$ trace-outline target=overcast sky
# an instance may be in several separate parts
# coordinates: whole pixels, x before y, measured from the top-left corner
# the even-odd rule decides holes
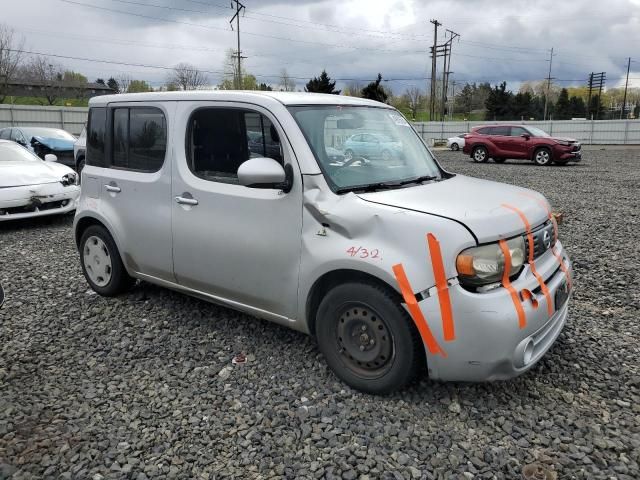
[[[246,58],[244,68],[266,83],[278,84],[280,71],[285,67],[301,89],[309,77],[318,75],[323,68],[342,86],[357,78],[362,84],[381,73],[396,94],[413,85],[425,88],[430,70],[428,50],[433,41],[433,26],[428,20],[437,18],[441,23],[439,40],[444,41],[445,28],[457,32],[461,38],[453,43],[452,79],[460,83],[488,81],[495,84],[505,79],[512,90],[525,80],[539,80],[547,76],[549,65],[549,49],[554,48],[552,76],[563,86],[585,84],[588,73],[606,71],[608,87],[623,85],[628,56],[633,58],[630,84],[640,87],[640,0],[508,0],[244,0],[246,12],[241,19],[242,51]],[[1,0],[1,20],[24,36],[26,49],[47,54],[166,67],[185,61],[207,71],[211,84],[221,82],[225,51],[236,46],[236,33],[230,29],[229,20],[233,14],[228,0]],[[82,72],[92,80],[125,74],[148,81],[156,88],[166,81],[168,70],[58,58],[65,67]]]

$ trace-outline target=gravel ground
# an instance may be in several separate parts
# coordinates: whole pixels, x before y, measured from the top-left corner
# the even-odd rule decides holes
[[[329,372],[313,341],[299,333],[147,284],[118,299],[104,299],[92,294],[82,276],[72,238],[70,217],[0,225],[0,276],[8,297],[0,313],[0,478],[132,478],[366,478],[519,479],[524,465],[536,462],[547,466],[561,479],[640,479],[640,333],[638,328],[640,251],[638,245],[639,220],[640,150],[586,152],[583,164],[544,168],[522,163],[473,165],[462,153],[438,152],[443,164],[453,171],[517,184],[541,191],[566,218],[560,233],[575,264],[575,295],[570,308],[570,321],[554,347],[532,371],[513,381],[488,384],[442,384],[424,379],[405,391],[383,398],[363,395],[345,386]],[[248,354],[247,365],[233,368],[230,359],[239,351]]]

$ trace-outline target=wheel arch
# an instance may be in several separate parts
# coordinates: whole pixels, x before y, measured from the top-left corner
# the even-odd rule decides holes
[[[320,276],[313,284],[307,296],[305,310],[305,317],[310,335],[315,337],[316,321],[316,314],[323,297],[333,288],[342,284],[355,282],[360,283],[370,283],[386,289],[398,302],[402,301],[401,295],[396,288],[380,278],[370,273],[353,269],[343,268],[329,271]]]

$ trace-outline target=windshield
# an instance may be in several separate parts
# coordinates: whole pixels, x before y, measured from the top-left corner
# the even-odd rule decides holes
[[[63,130],[56,129],[38,128],[23,128],[23,133],[28,137],[34,137],[36,136],[50,138],[66,140],[75,141],[76,139],[74,136]]]
[[[531,133],[532,136],[537,137],[547,137],[551,136],[539,128],[527,126],[527,130]]]
[[[13,143],[0,143],[0,163],[5,162],[37,161],[41,161],[39,157],[32,153],[28,150],[20,145]]]
[[[441,171],[428,150],[403,116],[394,110],[385,108],[354,106],[334,106],[314,105],[312,106],[294,106],[289,108],[306,138],[331,188],[337,192],[367,187],[389,188],[432,179],[441,179]]]

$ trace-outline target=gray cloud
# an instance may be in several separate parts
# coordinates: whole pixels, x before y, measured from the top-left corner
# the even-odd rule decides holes
[[[606,71],[610,87],[619,84],[625,72],[627,56],[636,54],[640,39],[640,2],[636,0],[613,0],[598,5],[586,0],[557,1],[552,0],[497,2],[485,0],[397,0],[393,1],[375,0],[246,0],[246,15],[241,19],[242,49],[247,58],[245,68],[263,81],[277,84],[280,70],[285,67],[302,88],[305,79],[317,75],[324,68],[343,85],[350,79],[372,79],[380,71],[386,79],[407,79],[388,82],[397,92],[415,84],[425,89],[429,63],[427,52],[434,36],[429,18],[438,18],[446,28],[459,32],[461,39],[453,45],[452,78],[461,81],[508,81],[511,89],[526,80],[539,80],[547,76],[549,49],[554,46],[553,75],[563,85],[584,83],[590,71]],[[147,65],[170,66],[186,60],[210,72],[211,83],[220,82],[226,50],[235,47],[235,35],[228,22],[233,13],[226,0],[130,0],[136,3],[171,6],[173,10],[109,0],[73,0],[78,2],[129,13],[125,14],[67,3],[60,0],[24,0],[3,5],[2,21],[24,35],[28,48],[39,52]],[[65,66],[86,73],[90,78],[116,76],[126,73],[158,85],[165,81],[168,72],[159,69],[59,59]],[[632,77],[640,77],[640,62],[636,64]]]

